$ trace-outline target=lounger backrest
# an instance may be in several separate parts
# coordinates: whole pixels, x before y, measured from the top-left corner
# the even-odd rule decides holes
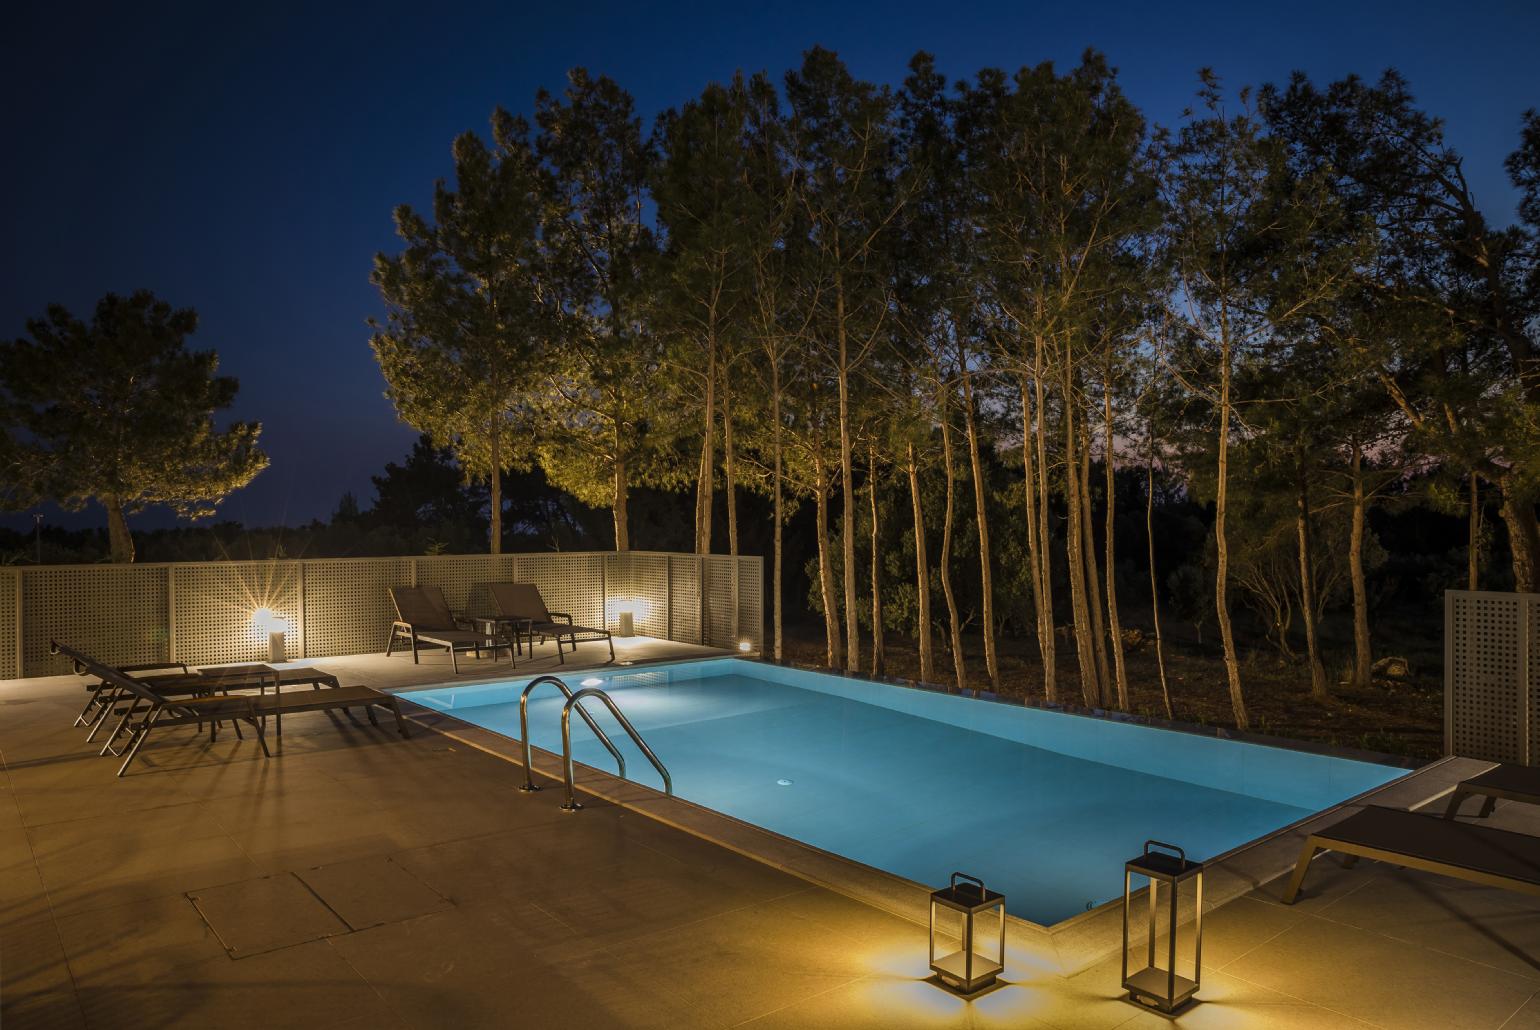
[[[419,629],[428,630],[452,630],[458,628],[440,587],[421,585],[416,586],[398,586],[390,588],[398,619]]]
[[[53,653],[62,654],[73,662],[77,671],[97,676],[103,683],[119,687],[132,693],[141,699],[160,705],[169,704],[168,700],[146,684],[130,675],[103,664],[66,645],[51,640],[50,648]]]
[[[506,617],[529,619],[539,622],[551,622],[551,617],[536,586],[529,583],[493,583],[491,587],[492,596],[499,614]]]

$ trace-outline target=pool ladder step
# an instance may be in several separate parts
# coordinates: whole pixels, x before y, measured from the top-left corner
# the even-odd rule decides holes
[[[545,683],[554,684],[566,698],[561,715],[561,723],[566,797],[560,807],[565,811],[578,811],[583,807],[574,797],[574,765],[571,741],[570,720],[574,708],[617,762],[619,776],[625,779],[626,765],[624,757],[582,704],[584,698],[595,697],[604,704],[662,778],[666,795],[672,796],[672,782],[668,770],[607,693],[599,687],[588,687],[575,692],[559,677],[545,674],[528,683],[519,698],[520,722],[526,780],[520,789],[527,792],[541,790],[532,777],[532,747],[530,741],[528,713],[528,698],[537,687]]]

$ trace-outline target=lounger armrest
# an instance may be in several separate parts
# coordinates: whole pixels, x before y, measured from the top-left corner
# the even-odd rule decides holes
[[[554,619],[564,619],[568,625],[573,625],[573,618],[570,613],[551,611],[548,610],[548,614]]]
[[[137,672],[161,669],[180,669],[183,674],[189,674],[189,668],[185,662],[169,661],[116,666],[121,672]]]

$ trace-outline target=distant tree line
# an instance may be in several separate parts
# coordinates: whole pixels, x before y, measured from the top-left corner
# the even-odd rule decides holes
[[[1176,595],[1213,613],[1237,725],[1249,724],[1231,618],[1238,600],[1255,610],[1273,644],[1289,654],[1301,629],[1315,694],[1328,694],[1320,621],[1345,594],[1355,632],[1353,679],[1367,683],[1372,659],[1368,573],[1379,557],[1369,517],[1389,499],[1415,490],[1426,504],[1468,516],[1468,583],[1476,584],[1487,510],[1501,518],[1516,588],[1536,589],[1540,551],[1534,457],[1540,401],[1540,116],[1527,112],[1508,169],[1521,198],[1519,223],[1500,228],[1478,208],[1455,152],[1397,74],[1318,85],[1303,77],[1230,96],[1204,71],[1191,111],[1173,128],[1150,126],[1099,53],[1064,71],[1047,64],[949,81],[922,52],[897,90],[859,80],[828,50],[812,49],[779,88],[762,73],[714,85],[645,127],[618,83],[575,69],[561,94],[538,93],[532,123],[497,109],[488,140],[469,131],[453,142],[454,179],[437,184],[430,212],[396,209],[403,250],[377,256],[373,276],[387,307],[372,342],[399,413],[489,484],[492,550],[499,550],[507,474],[535,468],[583,502],[610,508],[614,547],[632,546],[631,501],[637,489],[694,490],[694,548],[711,549],[722,495],[728,552],[739,552],[747,498],[759,495],[770,523],[775,654],[782,654],[784,527],[798,511],[813,510],[810,604],[822,615],[828,664],[883,672],[885,630],[916,637],[923,678],[934,674],[938,632],[963,683],[963,631],[979,633],[988,678],[998,687],[997,638],[1006,631],[1036,638],[1046,698],[1128,708],[1120,582],[1128,523],[1142,524],[1147,603]],[[1157,495],[1205,505],[1207,544],[1178,570],[1159,567],[1154,526]],[[1059,683],[1056,649],[1073,647],[1078,684]]]

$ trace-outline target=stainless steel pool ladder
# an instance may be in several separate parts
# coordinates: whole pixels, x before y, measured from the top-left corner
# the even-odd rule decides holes
[[[578,811],[583,807],[574,797],[574,766],[571,742],[570,717],[574,707],[617,762],[618,774],[624,779],[626,766],[624,758],[610,739],[581,704],[583,698],[596,697],[604,704],[663,779],[666,795],[672,796],[671,776],[664,765],[607,693],[600,688],[590,687],[574,693],[558,676],[546,675],[532,679],[520,696],[520,719],[526,782],[520,789],[529,793],[542,789],[532,779],[532,754],[528,718],[528,698],[535,688],[547,681],[556,685],[566,698],[561,717],[566,798],[560,807],[565,811]]]

